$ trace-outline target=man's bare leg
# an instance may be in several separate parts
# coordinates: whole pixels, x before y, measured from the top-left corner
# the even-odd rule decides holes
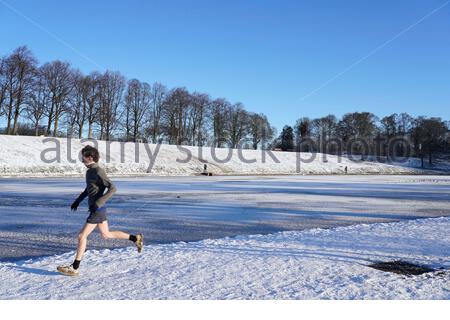
[[[86,223],[78,235],[78,245],[76,257],[74,261],[71,265],[62,265],[57,267],[58,271],[65,275],[71,276],[75,276],[79,274],[78,268],[79,268],[82,258],[86,249],[87,243],[87,239],[90,234],[97,226],[96,224],[92,224]]]
[[[109,228],[108,221],[104,221],[98,225],[101,235],[104,239],[120,239],[129,240],[130,236],[130,234],[120,231],[110,231]]]
[[[139,253],[142,251],[144,244],[143,239],[143,235],[141,234],[135,235],[131,235],[127,233],[120,231],[111,231],[109,230],[109,226],[107,221],[105,221],[97,225],[98,226],[101,234],[104,239],[120,239],[129,240],[135,243]]]
[[[94,224],[86,223],[83,228],[78,235],[78,245],[76,257],[75,259],[79,261],[81,261],[87,246],[87,239],[88,237],[97,226],[98,225]]]

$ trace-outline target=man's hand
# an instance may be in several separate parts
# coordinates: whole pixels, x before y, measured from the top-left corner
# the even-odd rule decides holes
[[[72,211],[76,211],[79,205],[79,202],[78,201],[74,201],[72,205],[71,204],[71,209]]]

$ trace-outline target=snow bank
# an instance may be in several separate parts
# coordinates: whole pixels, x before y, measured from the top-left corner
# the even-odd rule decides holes
[[[305,153],[271,152],[259,150],[243,150],[220,148],[212,149],[208,147],[203,148],[168,145],[155,145],[98,141],[98,147],[102,155],[101,163],[111,175],[190,175],[201,174],[205,160],[208,166],[208,171],[216,175],[249,175],[272,174],[343,174],[346,166],[351,174],[411,174],[424,173],[415,167],[415,162],[393,165],[374,162],[355,162],[348,159],[329,155]],[[79,151],[89,142],[76,139],[71,140],[54,138],[0,135],[0,176],[80,176],[85,172],[85,168],[77,159]]]
[[[87,251],[78,277],[64,277],[54,272],[57,265],[72,261],[75,252],[17,263],[0,263],[0,299],[7,299],[450,299],[450,293],[450,238],[448,232],[450,225],[450,218],[434,218],[392,223],[367,224],[331,229],[319,229],[285,232],[269,235],[255,235],[187,243],[147,246],[141,256],[133,248],[96,251]],[[411,277],[380,271],[367,267],[371,262],[402,260],[444,270]]]

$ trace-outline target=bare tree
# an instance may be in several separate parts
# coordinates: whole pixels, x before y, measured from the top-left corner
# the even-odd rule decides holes
[[[147,118],[146,123],[145,132],[147,136],[152,143],[157,143],[163,133],[162,126],[162,122],[165,104],[166,97],[168,92],[166,87],[159,83],[154,83],[151,87],[150,109],[147,114]]]
[[[94,72],[86,77],[86,101],[87,107],[86,114],[86,118],[88,125],[88,139],[93,139],[93,129],[94,125],[97,120],[100,107],[100,93],[99,95],[100,87],[100,82],[101,76],[98,72]]]
[[[32,90],[27,103],[25,111],[26,111],[27,118],[31,121],[35,131],[35,135],[38,136],[39,134],[39,129],[41,120],[43,119],[45,114],[47,105],[49,104],[50,98],[50,93],[46,85],[46,82],[41,68],[39,68],[36,73],[36,76],[34,80]]]
[[[124,99],[124,109],[122,113],[123,125],[123,126],[125,130],[125,141],[130,141],[131,139],[132,124],[131,123],[131,115],[134,102],[135,98],[135,94],[136,88],[140,83],[138,85],[139,80],[134,79],[129,81],[128,80],[127,87]]]
[[[153,143],[157,143],[159,138],[162,134],[162,123],[163,109],[165,104],[165,100],[167,95],[167,88],[159,83],[154,83],[151,88],[150,110],[148,113],[147,126],[145,130],[150,139]]]
[[[310,125],[310,130],[311,136],[316,138],[317,143],[318,147],[318,151],[323,153],[327,153],[330,151],[328,142],[332,139],[336,137],[337,123],[337,118],[333,115],[330,115],[313,120]]]
[[[59,122],[64,113],[69,109],[69,101],[73,83],[72,79],[73,75],[69,63],[57,60],[52,62],[44,64],[41,69],[42,69],[43,76],[50,94],[50,100],[46,109],[46,115],[48,119],[47,128],[47,135],[50,135],[52,123],[53,125],[53,136],[57,136],[58,132]]]
[[[211,106],[211,111],[210,115],[213,134],[213,146],[218,147],[222,147],[227,140],[228,136],[227,125],[226,126],[227,120],[227,112],[231,104],[225,99],[221,98],[212,101]]]
[[[100,139],[110,140],[119,123],[119,108],[123,99],[123,93],[125,85],[125,78],[118,72],[107,71],[99,78],[99,99],[100,107],[98,120],[100,127]]]
[[[237,148],[242,139],[245,137],[247,130],[247,114],[242,103],[236,103],[228,108],[228,119],[227,124],[229,135],[229,144],[231,148]]]
[[[168,138],[170,144],[181,144],[188,141],[188,129],[189,109],[191,101],[191,97],[188,91],[184,88],[175,88],[169,92],[165,100],[164,109],[164,122],[165,132]]]
[[[362,155],[362,159],[364,159],[364,154],[371,152],[371,148],[373,148],[373,142],[376,136],[379,131],[377,125],[378,118],[374,114],[367,112],[357,112],[345,114],[337,126],[337,131],[338,135],[342,140],[349,147],[347,151],[351,153],[355,152]],[[352,142],[349,146],[348,142]]]
[[[206,127],[207,113],[209,109],[211,102],[210,97],[206,94],[194,92],[191,96],[190,129],[190,144],[193,145],[203,146],[205,142],[207,136],[206,131]]]
[[[126,139],[128,140],[132,133],[133,141],[134,141],[141,136],[143,124],[147,113],[149,112],[152,95],[151,88],[148,83],[141,83],[138,79],[133,79],[128,82],[125,98],[125,121]]]
[[[269,140],[273,139],[275,128],[271,127],[269,122],[267,118],[264,114],[250,113],[248,119],[249,136],[251,140],[253,149],[256,150],[261,143],[261,148],[266,148]]]
[[[5,110],[6,92],[7,87],[6,74],[6,63],[4,58],[0,57],[0,117],[4,116],[6,114]]]
[[[14,93],[16,85],[16,82],[14,70],[8,60],[7,56],[3,61],[3,81],[2,87],[4,87],[2,96],[3,104],[3,113],[6,117],[7,121],[6,134],[10,134],[13,114],[14,102]]]
[[[414,123],[414,118],[407,113],[401,113],[401,114],[397,116],[397,128],[398,134],[402,136],[406,136],[410,132],[413,127]]]
[[[388,137],[392,137],[396,135],[398,131],[397,126],[397,121],[398,115],[395,113],[388,116],[382,118],[380,122],[381,122],[383,133]]]
[[[16,134],[18,129],[18,121],[20,115],[24,109],[24,103],[30,93],[33,82],[33,79],[37,65],[37,61],[30,51],[26,46],[23,46],[18,48],[10,55],[6,57],[4,63],[5,91],[3,95],[8,95],[5,111],[7,118],[7,125],[6,132],[9,134]]]
[[[77,133],[80,140],[83,135],[83,130],[85,125],[88,118],[88,104],[90,89],[90,79],[88,76],[84,76],[79,70],[73,71],[72,84],[72,89],[70,97],[70,106],[69,111],[67,114],[66,120],[69,128],[70,134]]]

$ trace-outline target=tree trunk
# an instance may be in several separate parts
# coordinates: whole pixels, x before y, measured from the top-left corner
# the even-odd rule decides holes
[[[104,128],[103,121],[100,126],[100,140],[104,140]]]
[[[134,142],[136,142],[138,135],[138,129],[137,125],[135,125],[134,132]]]
[[[53,111],[51,110],[48,117],[48,122],[47,126],[46,135],[49,136],[51,131],[51,127],[53,114]]]
[[[57,137],[58,127],[59,118],[59,114],[56,113],[55,115],[54,130],[53,136],[56,137]]]
[[[8,115],[7,126],[6,130],[6,134],[8,134],[8,136],[11,132],[10,133],[11,129],[10,131],[11,127],[11,118],[9,113]]]
[[[84,125],[85,124],[81,124],[80,126],[79,124],[79,131],[78,138],[81,139],[82,139],[82,133]]]
[[[92,130],[93,132],[92,127],[93,123],[90,121],[89,120],[88,127],[88,139],[92,139]]]
[[[11,134],[11,125],[13,104],[12,98],[10,98],[8,109],[7,124],[6,132],[8,135]]]
[[[20,112],[19,107],[19,105],[18,105],[15,110],[14,115],[14,119],[13,130],[12,134],[15,135],[17,134],[18,126],[19,110]]]

